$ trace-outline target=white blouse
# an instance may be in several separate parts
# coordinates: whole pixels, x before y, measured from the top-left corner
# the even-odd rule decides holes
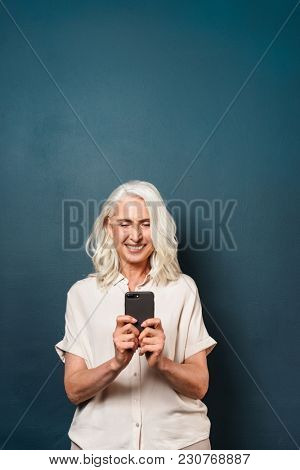
[[[128,365],[121,372],[112,383],[93,397],[77,406],[68,434],[71,440],[83,449],[152,449],[169,450],[182,448],[209,437],[211,424],[207,414],[207,406],[199,399],[194,399],[183,395],[174,390],[161,373],[149,367],[145,355],[139,357],[138,348]],[[120,273],[106,294],[97,287],[95,273],[90,275],[72,285],[67,294],[65,321],[65,337],[54,346],[63,363],[65,350],[85,359],[88,368],[94,368],[114,357],[115,353],[113,339],[117,316],[125,313],[125,294],[128,290],[128,279]],[[202,309],[198,290],[193,278],[181,273],[179,279],[160,287],[147,275],[142,283],[134,289],[154,292],[155,310],[154,316],[160,318],[166,336],[163,355],[180,364],[190,356],[205,349],[208,356],[217,343],[207,332],[202,315]]]

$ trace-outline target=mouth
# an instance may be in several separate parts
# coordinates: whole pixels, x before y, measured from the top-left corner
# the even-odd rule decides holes
[[[142,251],[142,249],[143,249],[145,245],[137,245],[125,244],[126,248],[127,246],[128,251],[132,253],[136,253]]]

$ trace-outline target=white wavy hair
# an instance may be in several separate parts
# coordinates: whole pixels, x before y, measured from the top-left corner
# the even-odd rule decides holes
[[[112,284],[119,274],[120,266],[119,256],[106,227],[108,217],[113,216],[116,203],[128,196],[141,197],[144,201],[149,213],[150,223],[151,237],[154,250],[150,256],[150,263],[151,269],[149,274],[155,283],[161,283],[165,285],[169,280],[177,280],[181,272],[177,256],[178,241],[176,235],[176,224],[172,216],[169,212],[159,192],[155,186],[149,182],[137,180],[131,180],[115,188],[103,205],[99,215],[96,219],[91,232],[85,244],[85,249],[88,255],[92,260],[95,272],[88,276],[96,276],[99,288],[108,289]]]

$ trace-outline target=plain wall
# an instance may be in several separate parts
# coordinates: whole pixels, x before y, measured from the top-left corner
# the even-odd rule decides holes
[[[296,1],[113,1],[5,1],[10,14],[0,4],[1,182],[1,403],[0,441],[5,449],[69,449],[68,431],[75,409],[68,401],[63,388],[63,366],[55,352],[53,345],[63,337],[66,294],[71,285],[92,271],[92,265],[83,248],[66,250],[63,245],[63,200],[76,200],[86,208],[88,200],[101,201],[122,181],[141,179],[154,183],[167,201],[178,199],[187,203],[198,198],[209,202],[235,200],[237,205],[228,224],[236,245],[236,250],[210,248],[196,251],[188,247],[178,252],[182,270],[195,279],[204,305],[203,314],[208,331],[219,343],[209,357],[210,387],[205,399],[211,424],[212,449],[296,449],[300,443],[299,419],[299,267],[295,264],[299,253],[299,162],[299,8],[287,19]],[[182,218],[178,219],[181,242],[187,239],[190,227],[199,230],[192,216],[187,227]],[[174,192],[175,186],[201,148],[199,156]]]

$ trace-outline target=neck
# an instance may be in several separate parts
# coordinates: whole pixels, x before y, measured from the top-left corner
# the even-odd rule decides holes
[[[148,260],[142,264],[134,264],[134,265],[126,263],[121,263],[121,266],[120,271],[129,281],[133,281],[138,280],[145,277],[148,273],[150,270],[150,265],[148,261]]]

